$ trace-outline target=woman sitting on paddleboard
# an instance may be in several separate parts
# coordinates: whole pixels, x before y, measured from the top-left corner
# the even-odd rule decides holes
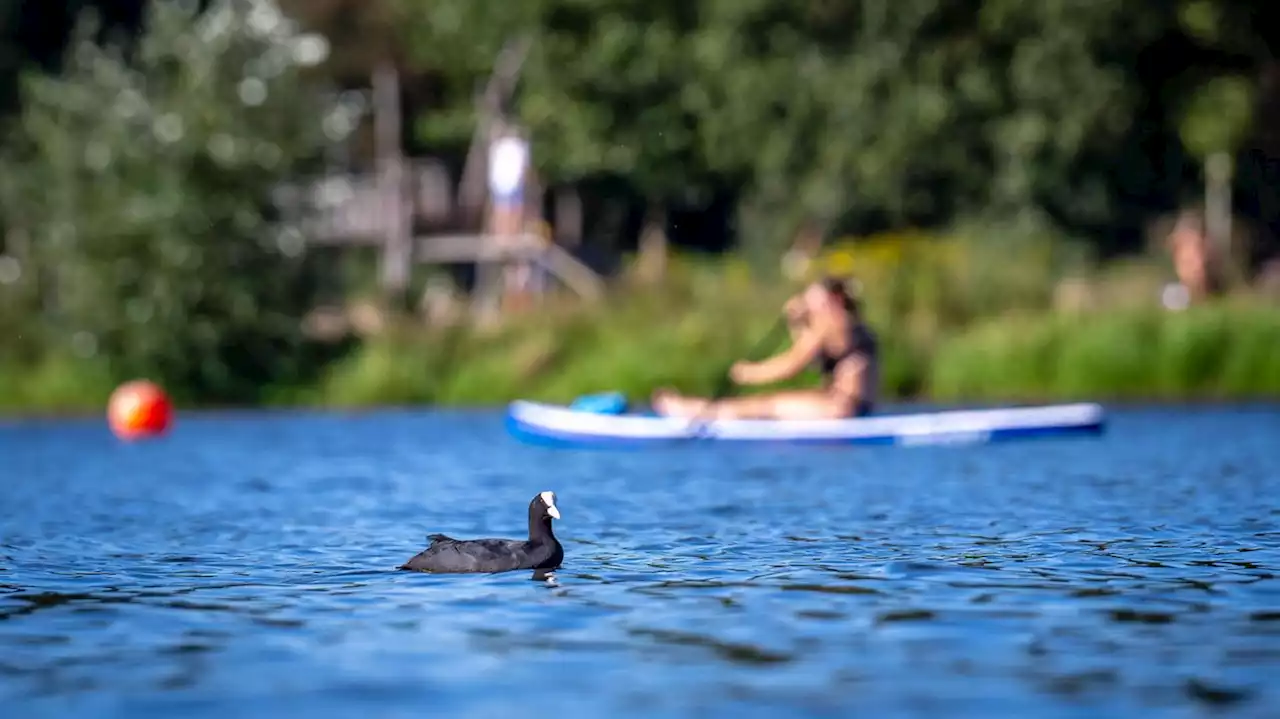
[[[659,390],[652,398],[653,410],[661,415],[705,420],[726,419],[772,419],[787,420],[844,418],[867,415],[873,410],[878,380],[878,344],[875,335],[863,322],[858,304],[839,279],[827,278],[808,286],[802,293],[788,301],[784,308],[794,341],[789,348],[775,356],[759,362],[739,361],[730,369],[730,379],[738,385],[762,385],[783,381],[797,375],[807,366],[815,363],[821,374],[824,386],[820,389],[794,390],[714,400],[681,396],[672,390]]]

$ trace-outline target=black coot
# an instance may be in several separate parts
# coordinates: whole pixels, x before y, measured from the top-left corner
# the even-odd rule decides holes
[[[529,505],[528,518],[528,540],[487,539],[457,540],[442,534],[429,535],[430,546],[403,564],[398,569],[437,573],[487,573],[526,569],[549,570],[559,568],[565,552],[552,532],[552,519],[560,519],[554,492],[544,491],[535,496]]]

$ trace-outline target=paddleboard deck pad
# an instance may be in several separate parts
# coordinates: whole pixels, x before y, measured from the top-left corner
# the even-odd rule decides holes
[[[888,414],[836,420],[734,420],[699,422],[634,411],[615,395],[601,395],[578,401],[572,406],[526,401],[514,401],[507,407],[506,426],[512,437],[533,444],[588,447],[643,445],[656,443],[723,442],[904,446],[942,444],[980,444],[1039,438],[1102,434],[1105,426],[1105,411],[1096,403],[1059,404],[1042,406],[951,410],[902,414]]]

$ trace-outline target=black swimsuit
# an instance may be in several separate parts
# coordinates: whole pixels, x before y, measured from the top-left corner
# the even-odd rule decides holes
[[[823,350],[817,359],[817,368],[823,380],[824,386],[829,386],[834,379],[835,370],[839,363],[854,355],[863,355],[873,366],[878,360],[878,341],[874,333],[863,324],[857,323],[850,328],[848,345],[844,352],[833,356]],[[865,416],[872,411],[874,402],[866,398],[859,398],[853,412],[854,417]]]

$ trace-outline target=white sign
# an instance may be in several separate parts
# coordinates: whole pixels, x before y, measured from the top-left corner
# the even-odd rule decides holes
[[[514,194],[519,190],[528,162],[529,151],[527,142],[517,137],[507,136],[497,140],[490,146],[489,169],[489,182],[491,192],[496,195],[507,196]]]

